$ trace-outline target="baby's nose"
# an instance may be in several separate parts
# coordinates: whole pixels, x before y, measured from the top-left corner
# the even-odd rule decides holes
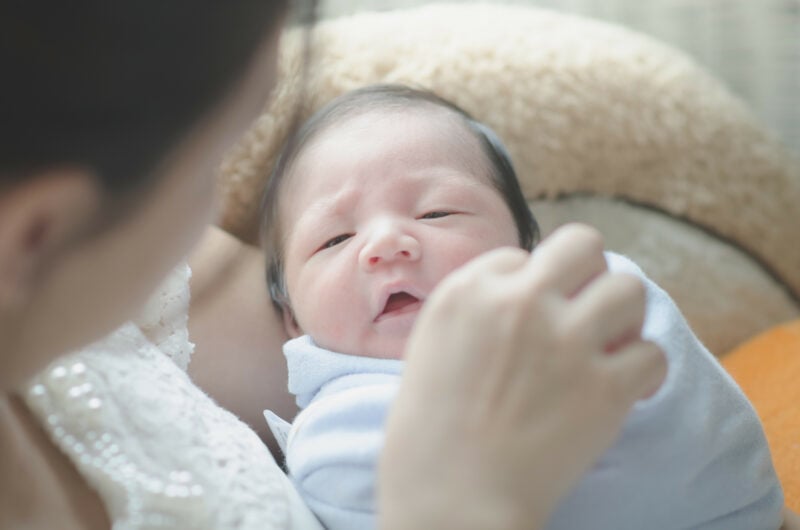
[[[366,271],[384,264],[393,263],[399,261],[417,261],[420,256],[420,245],[418,240],[412,236],[394,229],[385,229],[374,235],[363,248],[359,258],[361,265]]]

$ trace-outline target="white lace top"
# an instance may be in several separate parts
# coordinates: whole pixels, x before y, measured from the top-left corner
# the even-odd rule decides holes
[[[257,435],[230,413],[218,406],[191,381],[185,372],[194,346],[188,340],[187,324],[190,270],[185,264],[172,273],[146,307],[141,318],[118,329],[108,337],[76,353],[60,358],[30,382],[26,400],[54,441],[103,499],[115,530],[176,529],[263,530],[297,528],[320,528]]]

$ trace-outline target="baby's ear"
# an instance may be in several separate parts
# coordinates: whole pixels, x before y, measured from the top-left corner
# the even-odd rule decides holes
[[[281,306],[281,311],[284,328],[289,337],[294,338],[304,335],[303,331],[297,321],[291,308],[284,302]]]

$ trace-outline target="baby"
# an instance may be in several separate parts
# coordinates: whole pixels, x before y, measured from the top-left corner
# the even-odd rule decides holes
[[[288,471],[306,501],[327,528],[348,529],[374,528],[376,467],[383,440],[382,428],[402,375],[404,346],[425,298],[447,274],[478,255],[501,246],[517,246],[531,251],[538,239],[538,227],[524,199],[509,158],[498,137],[460,109],[430,93],[404,87],[380,85],[351,92],[330,103],[305,124],[283,152],[268,189],[265,204],[265,243],[270,291],[292,339],[284,347],[289,373],[289,387],[302,410],[289,428],[267,411],[272,428],[284,448]],[[546,528],[570,530],[680,529],[775,530],[780,526],[783,499],[759,420],[743,394],[693,334],[673,302],[628,259],[608,253],[608,269],[637,275],[647,287],[647,312],[642,334],[664,349],[669,373],[658,393],[634,406],[619,438],[555,511]]]

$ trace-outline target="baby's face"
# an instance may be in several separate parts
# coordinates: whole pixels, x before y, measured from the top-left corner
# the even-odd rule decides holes
[[[295,322],[287,319],[290,334],[309,334],[319,346],[342,353],[383,358],[400,358],[420,308],[435,286],[448,274],[472,258],[500,246],[518,246],[518,233],[509,208],[489,181],[488,168],[478,142],[455,119],[442,112],[429,110],[369,112],[326,130],[307,147],[296,163],[282,193],[280,216],[284,234],[284,271]]]

